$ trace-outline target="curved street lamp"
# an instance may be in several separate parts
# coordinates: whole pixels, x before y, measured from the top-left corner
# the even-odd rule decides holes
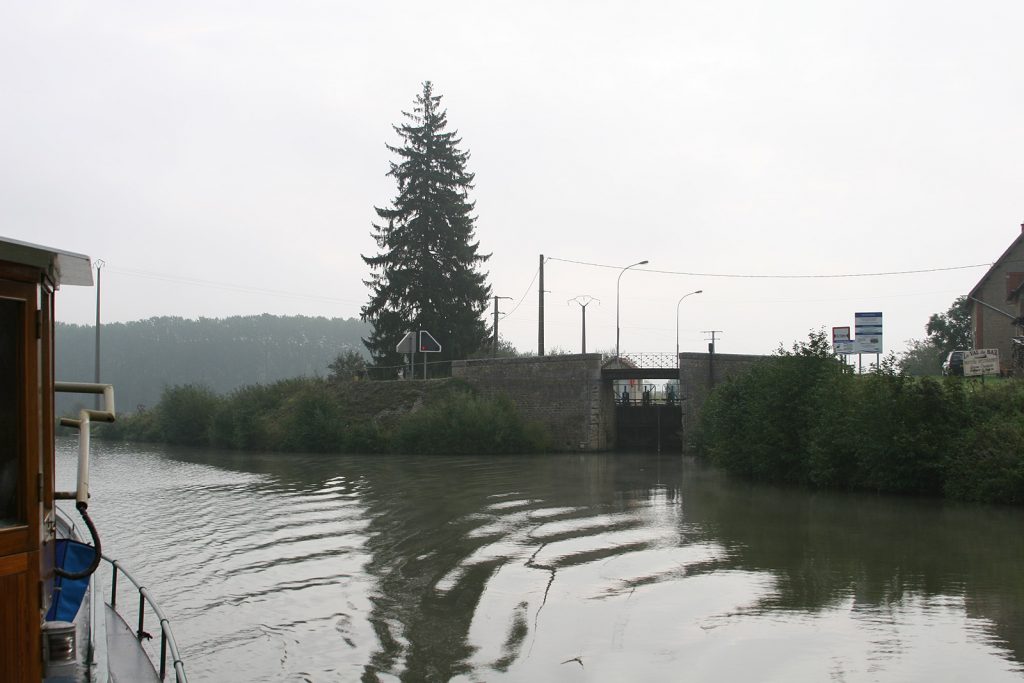
[[[701,294],[703,290],[695,290],[697,291],[690,292],[682,296],[677,302],[676,317],[676,350],[677,364],[678,366],[679,358],[679,306],[684,299],[695,294]]]
[[[620,341],[620,306],[619,287],[622,275],[628,270],[636,266],[648,264],[648,260],[643,260],[623,268],[618,277],[616,288],[616,359],[619,359]]]

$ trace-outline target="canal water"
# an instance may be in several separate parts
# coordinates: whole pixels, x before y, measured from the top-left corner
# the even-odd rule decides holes
[[[874,495],[811,492],[741,482],[688,458],[635,454],[475,457],[343,456],[229,453],[94,443],[91,507],[108,553],[124,561],[157,597],[172,620],[192,681],[952,681],[1020,681],[1024,672],[1024,510]],[[74,442],[59,443],[59,486],[70,487],[73,479]]]

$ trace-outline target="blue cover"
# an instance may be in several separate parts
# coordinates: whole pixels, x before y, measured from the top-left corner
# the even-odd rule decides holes
[[[46,621],[74,621],[82,602],[91,577],[73,580],[55,575],[53,596],[50,608],[45,617]],[[69,572],[79,572],[89,567],[95,556],[95,547],[77,541],[66,539],[56,540],[55,565]]]

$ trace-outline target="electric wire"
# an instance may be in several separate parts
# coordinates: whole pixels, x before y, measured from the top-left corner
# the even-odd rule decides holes
[[[638,271],[662,274],[714,278],[749,279],[829,279],[908,275],[961,270],[984,267],[992,267],[992,262],[976,264],[911,270],[862,273],[824,274],[751,274],[727,273],[709,273],[662,270],[646,268],[635,268]],[[550,260],[587,266],[621,270],[621,266],[553,257],[547,257],[546,260]]]
[[[530,282],[527,286],[523,294],[513,308],[508,312],[503,314],[498,320],[504,320],[513,314],[519,307],[525,299],[533,285],[539,275],[541,266],[538,266]],[[545,258],[545,261],[550,260],[550,258]]]
[[[114,266],[107,264],[108,272],[161,281],[182,283],[196,286],[211,287],[230,291],[316,301],[338,304],[360,304],[361,302],[333,297],[248,286]],[[863,273],[817,274],[754,274],[732,273],[707,273],[641,268],[637,270],[659,274],[714,278],[745,279],[834,279],[910,275],[953,271],[992,266],[992,262],[966,265],[920,269]],[[538,277],[542,267],[538,266],[525,290],[511,310],[501,315],[500,320],[504,320],[515,314],[525,301]],[[555,261],[591,267],[619,270],[622,266],[549,256],[544,261]]]

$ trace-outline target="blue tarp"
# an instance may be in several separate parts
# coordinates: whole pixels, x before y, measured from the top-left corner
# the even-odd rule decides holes
[[[50,608],[45,618],[48,621],[74,621],[92,576],[73,580],[55,575],[54,582],[54,590]],[[95,556],[95,547],[80,542],[66,539],[57,539],[55,565],[69,572],[81,572],[90,566]]]

